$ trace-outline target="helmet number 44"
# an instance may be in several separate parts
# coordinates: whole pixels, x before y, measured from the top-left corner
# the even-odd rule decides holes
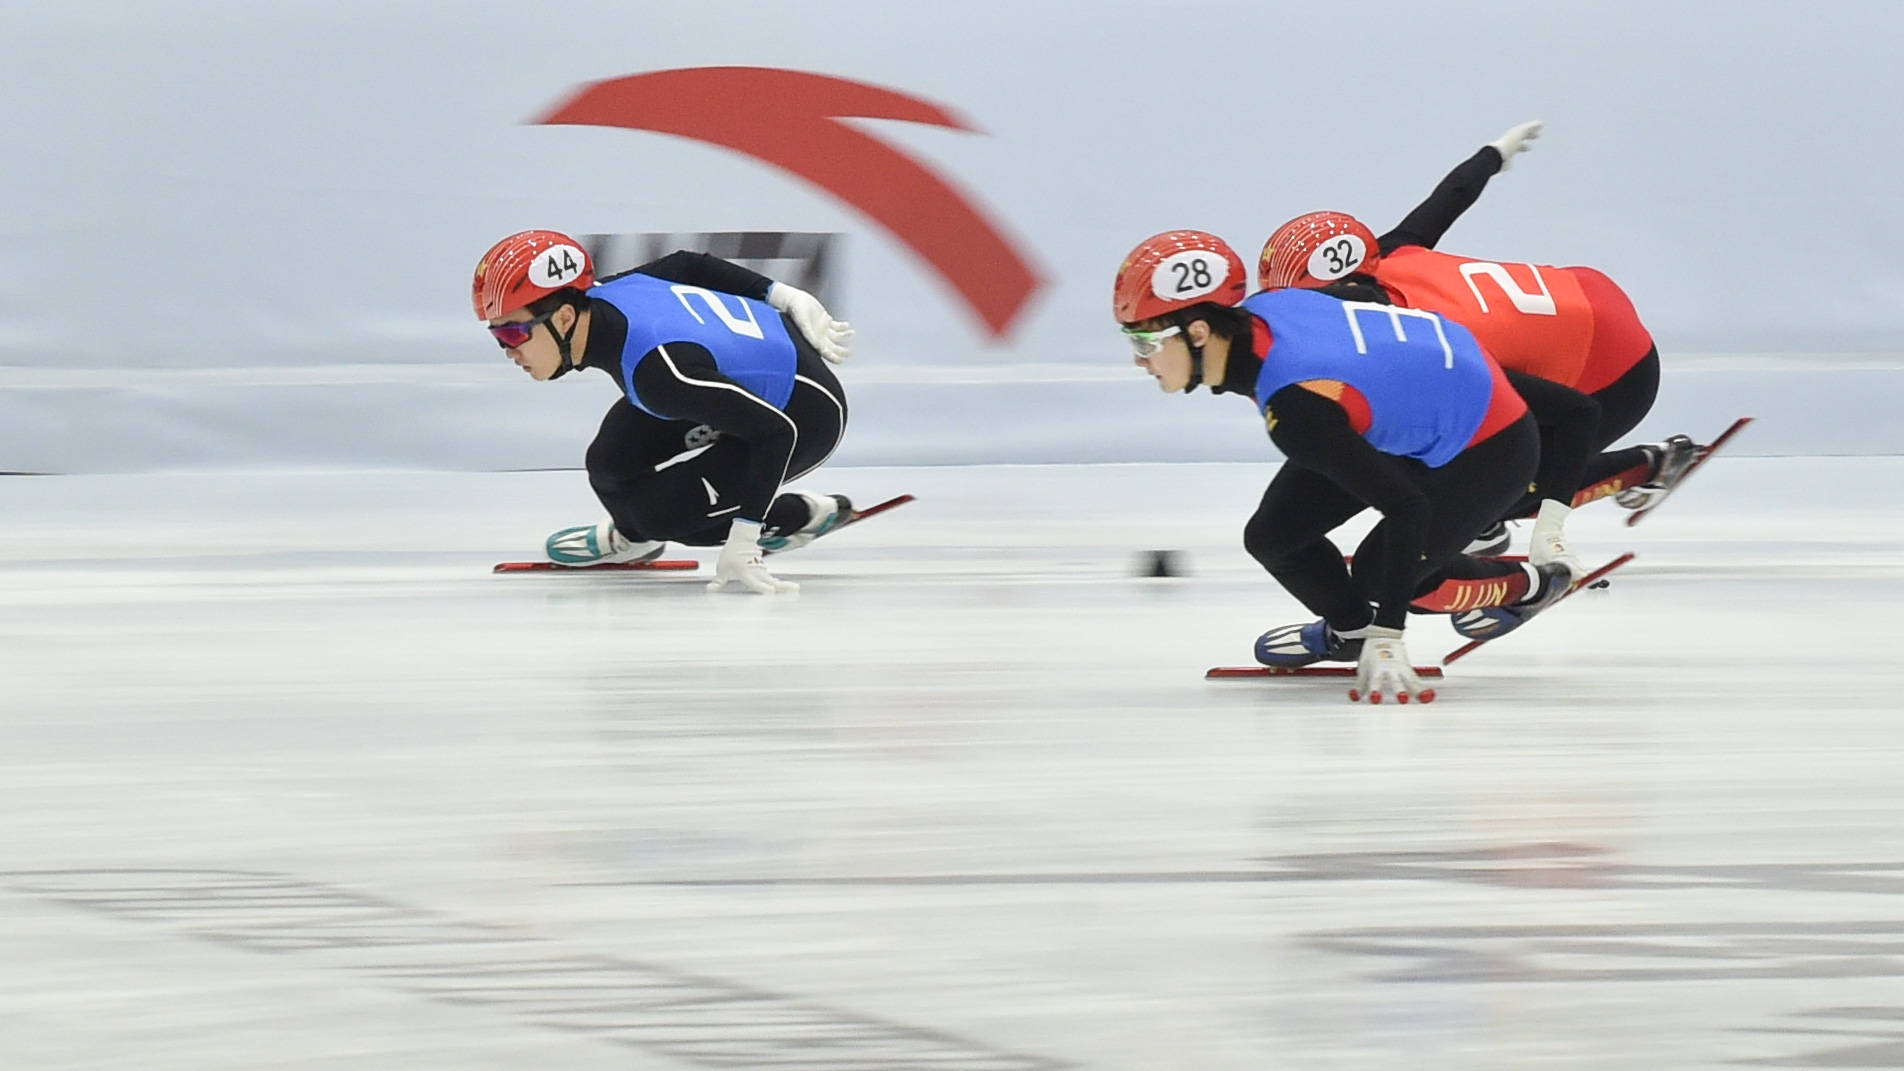
[[[530,279],[535,285],[546,288],[558,288],[582,274],[584,259],[578,250],[568,245],[557,245],[544,253],[534,261]]]

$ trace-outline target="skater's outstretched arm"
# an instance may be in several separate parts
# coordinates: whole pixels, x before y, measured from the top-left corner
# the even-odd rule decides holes
[[[678,250],[665,256],[642,265],[633,271],[670,282],[695,286],[765,301],[774,280],[743,266],[703,252]]]
[[[1513,127],[1499,139],[1484,146],[1468,159],[1455,167],[1423,202],[1407,215],[1401,223],[1377,241],[1383,255],[1408,246],[1434,247],[1445,233],[1478,198],[1493,175],[1506,169],[1513,155],[1527,150],[1529,142],[1538,137],[1542,124],[1537,120]]]
[[[785,315],[822,357],[832,363],[841,363],[851,354],[850,343],[855,332],[849,323],[834,319],[819,300],[809,293],[713,255],[685,250],[679,250],[633,270],[670,282],[703,287],[764,301]]]

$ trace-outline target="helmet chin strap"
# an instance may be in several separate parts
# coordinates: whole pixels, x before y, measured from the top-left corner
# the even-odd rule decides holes
[[[576,308],[576,315],[570,329],[565,333],[557,331],[552,319],[547,325],[551,335],[557,343],[560,362],[557,370],[548,378],[552,381],[561,377],[576,368],[573,358],[571,342],[575,333],[579,329],[580,317],[580,310]]]
[[[1191,358],[1189,379],[1182,393],[1192,393],[1202,384],[1203,375],[1204,346],[1191,342],[1187,324],[1182,335]]]

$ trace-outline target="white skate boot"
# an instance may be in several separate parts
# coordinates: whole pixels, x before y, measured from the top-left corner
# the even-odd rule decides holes
[[[1645,483],[1620,490],[1615,497],[1617,505],[1629,509],[1640,509],[1657,501],[1670,492],[1691,465],[1699,456],[1701,447],[1684,434],[1672,436],[1659,444],[1644,444],[1640,447],[1653,459],[1653,474]]]
[[[790,532],[762,536],[759,542],[763,551],[778,552],[804,547],[850,517],[853,509],[851,502],[844,494],[820,495],[802,491],[788,492],[797,495],[806,502],[809,510],[809,519],[798,528]]]
[[[549,560],[560,565],[575,567],[640,562],[657,559],[666,549],[666,543],[661,541],[631,542],[614,529],[612,520],[605,519],[597,524],[567,528],[554,533],[546,540],[545,549]]]

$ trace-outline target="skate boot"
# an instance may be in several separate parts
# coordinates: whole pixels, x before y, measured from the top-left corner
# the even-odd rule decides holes
[[[641,562],[658,558],[667,547],[663,541],[629,541],[614,528],[612,520],[605,519],[597,524],[567,528],[553,534],[546,540],[545,549],[550,561],[565,566],[584,567],[596,565]]]
[[[1496,523],[1483,531],[1465,547],[1462,554],[1472,556],[1491,556],[1505,553],[1510,547],[1512,538],[1505,521]]]
[[[1661,443],[1641,445],[1653,461],[1653,475],[1645,483],[1618,491],[1615,500],[1619,506],[1629,509],[1640,509],[1658,500],[1674,487],[1689,467],[1699,456],[1703,449],[1686,435],[1675,435]]]
[[[760,540],[760,547],[766,551],[779,552],[804,547],[853,515],[852,503],[845,494],[819,495],[806,492],[790,492],[805,501],[809,510],[808,519],[798,528],[783,533],[776,530],[772,535],[763,534]]]
[[[1553,562],[1536,567],[1540,580],[1537,588],[1519,602],[1507,606],[1485,607],[1452,614],[1451,622],[1456,632],[1470,639],[1491,640],[1512,631],[1567,593],[1572,586],[1572,574],[1564,564]]]
[[[1346,636],[1336,633],[1322,618],[1309,623],[1280,626],[1265,633],[1256,641],[1254,652],[1257,662],[1268,667],[1298,668],[1322,661],[1355,662],[1360,658],[1363,642],[1359,634],[1361,629],[1353,630],[1355,635]]]

